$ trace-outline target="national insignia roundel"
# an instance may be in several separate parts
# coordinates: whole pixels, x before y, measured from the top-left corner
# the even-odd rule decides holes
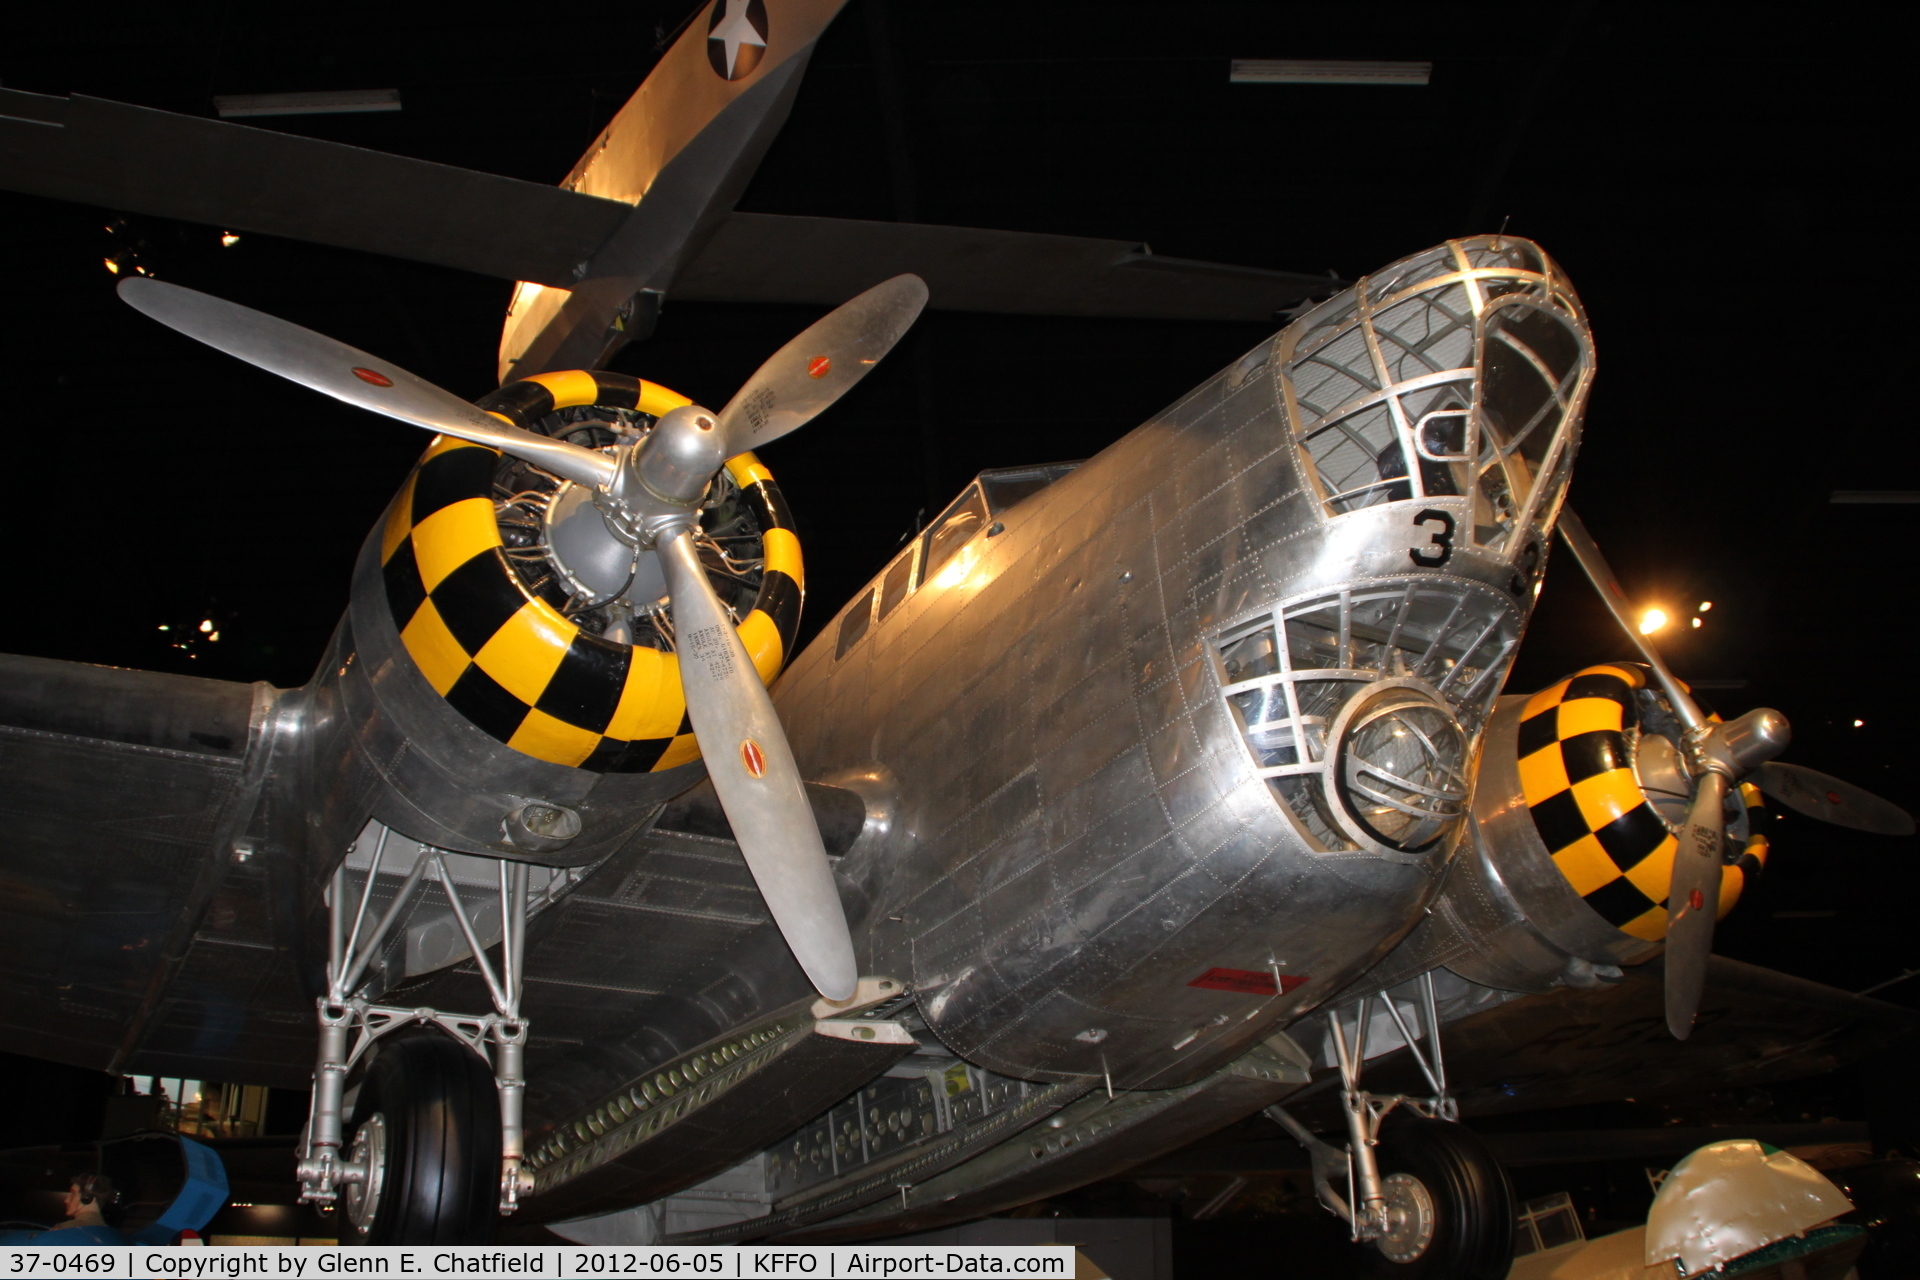
[[[766,51],[769,27],[765,0],[715,0],[711,13],[707,43],[709,61],[715,72],[728,82],[745,78],[758,66]]]

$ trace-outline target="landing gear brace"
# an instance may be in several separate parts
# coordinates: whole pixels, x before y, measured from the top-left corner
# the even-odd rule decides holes
[[[1387,991],[1360,998],[1350,1034],[1340,1009],[1329,1010],[1326,1035],[1329,1054],[1338,1066],[1349,1140],[1345,1149],[1336,1148],[1305,1128],[1278,1104],[1265,1109],[1267,1115],[1285,1128],[1309,1153],[1316,1194],[1324,1206],[1350,1224],[1355,1243],[1373,1243],[1390,1258],[1419,1256],[1433,1235],[1435,1209],[1427,1190],[1403,1174],[1381,1176],[1377,1155],[1381,1125],[1392,1112],[1403,1107],[1429,1120],[1458,1121],[1458,1105],[1448,1092],[1433,978],[1430,971],[1419,980],[1421,1034],[1418,1038]],[[1428,1098],[1372,1094],[1360,1086],[1374,999],[1380,1000],[1433,1092]],[[1345,1182],[1344,1198],[1335,1188]]]
[[[381,1036],[414,1023],[433,1023],[457,1038],[491,1067],[498,1090],[502,1137],[499,1212],[511,1215],[534,1181],[523,1169],[524,1056],[530,1023],[520,1016],[529,897],[527,864],[498,862],[498,888],[502,925],[501,972],[494,971],[440,851],[424,850],[372,929],[366,929],[366,916],[388,837],[383,830],[348,919],[349,873],[344,861],[335,874],[329,901],[328,992],[316,1002],[319,1036],[310,1119],[297,1168],[302,1202],[332,1205],[345,1193],[352,1199],[378,1200],[382,1153],[376,1136],[358,1135],[351,1150],[343,1154],[345,1084],[349,1073]],[[378,1005],[352,995],[431,866],[493,1001],[493,1012],[481,1015],[450,1013],[428,1007],[403,1008]]]

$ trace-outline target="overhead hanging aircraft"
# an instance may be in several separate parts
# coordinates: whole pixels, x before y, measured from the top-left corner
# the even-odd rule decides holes
[[[306,1086],[314,1100],[297,1170],[305,1193],[363,1242],[473,1242],[510,1212],[583,1240],[830,1240],[894,1234],[981,1216],[1081,1184],[1264,1109],[1310,1150],[1320,1195],[1385,1274],[1504,1275],[1512,1234],[1511,1192],[1460,1116],[1652,1093],[1703,1078],[1752,1083],[1825,1069],[1907,1029],[1902,1010],[1710,956],[1713,926],[1768,855],[1761,796],[1858,830],[1911,833],[1906,814],[1852,786],[1780,760],[1789,729],[1775,711],[1716,720],[1629,622],[1624,594],[1564,498],[1595,367],[1591,328],[1566,273],[1526,239],[1476,235],[1419,252],[1353,283],[1161,258],[1127,242],[734,212],[839,0],[720,0],[701,11],[559,188],[120,104],[0,90],[0,185],[42,195],[456,266],[519,281],[499,346],[500,387],[471,405],[373,354],[173,283],[129,277],[120,295],[155,321],[334,398],[434,434],[357,561],[346,612],[312,681],[292,691],[27,658],[0,658],[0,802],[13,830],[0,859],[0,1020],[12,1049],[108,1071]],[[779,487],[753,451],[819,416],[887,355],[925,305],[1049,315],[1296,320],[1093,459],[983,472],[798,654],[804,561]],[[715,409],[605,366],[671,298],[835,304]],[[1638,652],[1527,695],[1502,692],[1558,532]]]

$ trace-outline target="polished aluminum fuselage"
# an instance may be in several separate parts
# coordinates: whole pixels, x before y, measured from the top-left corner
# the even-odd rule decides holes
[[[1336,298],[1054,484],[993,517],[997,523],[839,657],[832,625],[783,675],[776,698],[804,772],[866,792],[886,820],[872,823],[840,865],[867,972],[909,975],[927,1023],[949,1049],[996,1071],[1032,1079],[1110,1078],[1117,1087],[1162,1087],[1197,1078],[1352,981],[1414,925],[1457,841],[1458,830],[1415,853],[1321,847],[1260,775],[1243,726],[1224,697],[1218,638],[1296,598],[1426,583],[1491,599],[1510,637],[1482,692],[1497,688],[1537,581],[1539,546],[1513,536],[1505,553],[1473,545],[1469,498],[1419,495],[1334,515],[1303,448],[1298,365],[1287,357]],[[1285,994],[1237,992],[1193,985],[1214,968],[1275,977]],[[1440,510],[1461,530],[1442,566],[1428,568]],[[1560,444],[1571,455],[1577,403]],[[1536,525],[1554,502],[1543,493]]]

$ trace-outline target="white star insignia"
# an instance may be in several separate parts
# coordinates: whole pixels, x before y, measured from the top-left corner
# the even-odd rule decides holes
[[[723,0],[726,15],[709,32],[708,40],[721,42],[725,49],[725,76],[730,80],[734,78],[740,49],[743,45],[764,49],[767,43],[754,28],[747,16],[750,0]]]

